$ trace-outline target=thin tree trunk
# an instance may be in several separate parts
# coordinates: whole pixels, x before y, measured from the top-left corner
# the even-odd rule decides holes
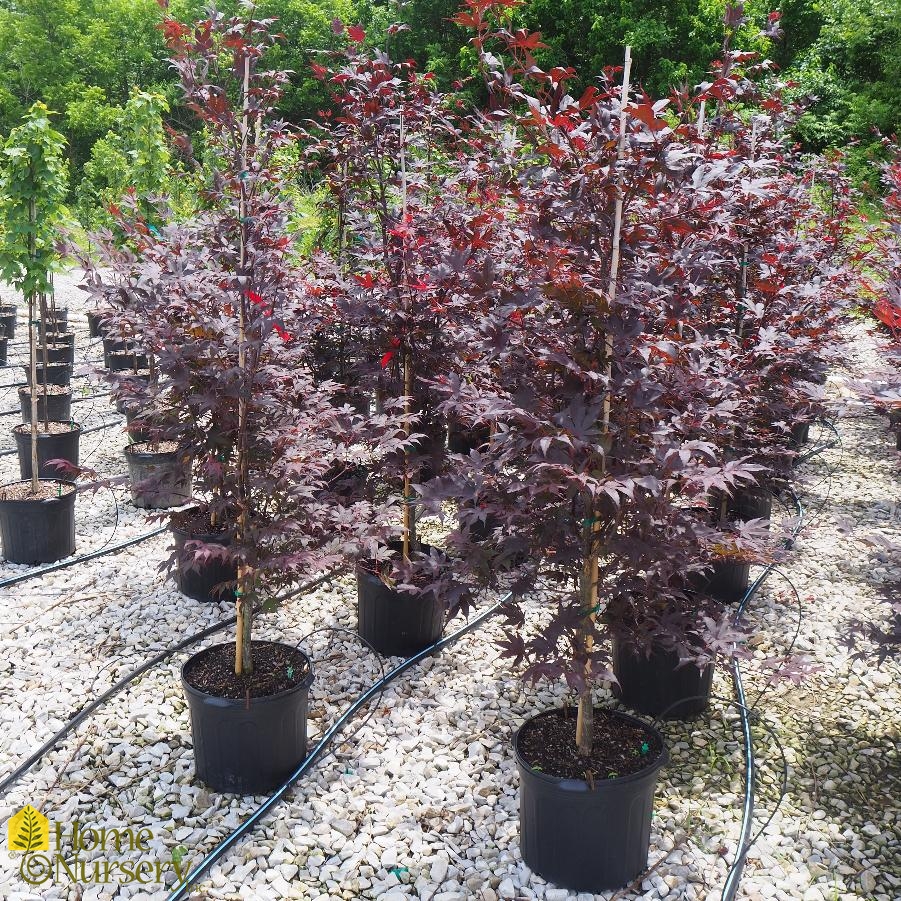
[[[31,488],[33,494],[37,494],[40,488],[38,466],[38,418],[37,411],[38,403],[36,370],[37,366],[37,355],[35,321],[36,312],[35,295],[31,294],[28,298],[29,338],[30,384],[31,421],[30,425],[31,439],[31,465],[32,469]]]
[[[37,494],[40,489],[38,467],[38,432],[37,409],[37,379],[36,375],[37,361],[37,354],[35,324],[36,309],[35,296],[33,292],[28,296],[30,384],[31,412],[31,456],[32,472],[31,485],[32,493]],[[34,198],[29,201],[29,252],[32,262],[36,256],[36,210]]]
[[[583,659],[583,683],[579,695],[576,729],[576,742],[579,753],[584,756],[590,755],[593,745],[594,707],[593,703],[591,658],[594,647],[593,631],[599,607],[598,576],[598,553],[597,540],[601,524],[592,504],[585,506],[592,513],[585,525],[585,551],[580,590],[580,597],[583,613],[583,625],[578,636],[579,652]],[[611,260],[607,304],[610,312],[615,299],[619,264],[623,202],[621,175],[617,175],[619,183],[615,207],[614,228],[611,244]],[[625,52],[621,100],[619,139],[617,150],[617,163],[621,160],[625,149],[627,118],[626,109],[630,90],[631,48],[627,45]],[[611,408],[611,394],[608,387],[604,397],[602,416],[602,435],[608,436]],[[605,372],[609,382],[612,373],[613,341],[609,331],[605,338]],[[600,470],[603,476],[606,462],[602,457]]]

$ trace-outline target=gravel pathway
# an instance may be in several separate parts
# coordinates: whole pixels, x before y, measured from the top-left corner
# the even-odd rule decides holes
[[[901,681],[897,660],[876,667],[854,658],[842,642],[853,618],[883,619],[887,597],[901,585],[901,566],[867,540],[874,534],[898,538],[901,519],[899,459],[882,419],[869,410],[847,407],[836,423],[842,443],[802,466],[799,493],[813,521],[780,569],[800,593],[802,615],[795,648],[817,668],[798,684],[771,681],[769,661],[785,653],[798,623],[798,605],[785,577],[774,574],[751,606],[753,657],[743,664],[750,700],[760,695],[755,733],[762,780],[755,823],[764,832],[751,851],[739,898],[820,901],[901,899],[901,842],[898,743],[901,726]],[[460,899],[591,899],[549,886],[522,865],[518,843],[517,778],[508,745],[521,720],[565,696],[560,687],[525,688],[498,657],[491,642],[501,625],[492,621],[406,674],[386,690],[371,719],[351,727],[337,747],[263,824],[213,869],[192,897],[216,899]],[[10,771],[88,700],[153,653],[232,614],[228,605],[200,604],[180,596],[159,569],[168,552],[163,535],[119,554],[1,591],[5,604],[0,627],[0,775]],[[178,679],[182,656],[152,670],[44,759],[0,804],[0,822],[29,802],[69,830],[72,822],[152,831],[150,856],[187,866],[242,820],[262,799],[222,797],[195,783],[187,711]],[[735,852],[740,821],[742,752],[737,716],[726,703],[715,702],[709,713],[690,723],[665,725],[674,756],[659,785],[652,833],[651,874],[639,884],[598,898],[717,899]],[[350,634],[318,633],[303,644],[315,661],[310,726],[313,741],[382,670]],[[323,626],[355,628],[355,586],[344,576],[260,619],[259,636],[297,640]],[[78,497],[78,553],[148,531],[155,524],[128,502],[126,491],[105,489]],[[66,877],[29,889],[18,875],[21,860],[0,849],[0,899],[165,899],[168,890],[159,884],[73,886]],[[84,437],[83,454],[104,475],[124,472],[122,423],[103,399],[75,408],[84,427],[116,419],[116,426]],[[845,369],[834,372],[829,384],[836,399],[847,393],[843,381],[877,365],[881,338],[857,322],[850,329]],[[88,342],[81,297],[72,278],[60,278],[57,298],[69,305],[82,361],[101,357],[99,341]],[[776,739],[788,760],[788,794],[768,825],[783,773]],[[16,457],[0,457],[0,478],[18,479]],[[732,698],[732,683],[722,671],[715,678],[714,695]],[[16,405],[15,389],[2,389],[0,413]],[[20,381],[18,370],[6,369],[0,385]],[[27,569],[0,563],[0,578]],[[23,345],[10,348],[10,363],[25,355]],[[0,285],[0,296],[8,303],[13,293]]]

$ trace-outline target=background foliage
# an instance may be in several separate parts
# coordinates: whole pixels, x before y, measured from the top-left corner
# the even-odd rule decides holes
[[[170,123],[182,129],[192,121],[183,108],[158,25],[164,15],[157,0],[0,0],[0,137],[6,137],[38,99],[58,114],[53,124],[67,138],[71,199],[86,176],[88,192],[101,172],[116,180],[123,173],[123,151],[109,133],[119,134],[129,97],[135,89],[160,95],[168,102]],[[815,151],[856,143],[851,152],[859,178],[870,168],[863,165],[880,147],[872,128],[889,135],[898,132],[901,106],[901,0],[749,0],[745,7],[751,22],[762,23],[771,9],[781,9],[785,38],[771,50],[786,75],[798,82],[797,91],[816,94],[821,102],[799,122],[798,133],[806,148]],[[701,82],[721,43],[724,0],[529,0],[511,15],[511,24],[542,32],[547,47],[536,56],[540,66],[571,65],[581,72],[598,72],[621,61],[623,44],[633,44],[634,73],[652,95],[665,92],[670,85]],[[293,71],[280,108],[287,119],[298,124],[328,103],[324,84],[308,76],[310,63],[341,43],[332,30],[332,19],[364,25],[370,42],[389,46],[393,58],[411,58],[436,74],[439,85],[446,89],[463,80],[465,91],[478,92],[481,81],[473,79],[475,60],[464,31],[449,20],[461,4],[452,0],[260,0],[255,15],[275,18],[286,39],[270,53],[271,66]],[[170,0],[169,14],[184,22],[203,16],[206,0]],[[738,38],[739,47],[758,49],[757,27],[748,26]],[[225,13],[237,12],[239,0],[219,0],[218,7]],[[390,23],[404,21],[410,29],[388,35]],[[92,188],[102,195],[103,183]],[[79,207],[84,219],[86,200]]]

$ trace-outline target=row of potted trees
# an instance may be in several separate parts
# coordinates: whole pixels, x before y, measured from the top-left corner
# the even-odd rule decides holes
[[[533,56],[541,37],[502,27],[504,2],[471,1],[457,20],[470,29],[489,97],[485,110],[471,110],[435,89],[429,75],[366,50],[361,29],[348,29],[348,51],[313,71],[334,89],[332,110],[299,134],[275,117],[286,74],[265,68],[270,22],[213,15],[191,27],[168,19],[164,28],[189,108],[202,122],[205,166],[184,136],[174,144],[205,179],[201,210],[180,223],[158,201],[153,224],[133,193],[114,210],[115,229],[94,235],[92,254],[76,250],[112,352],[131,354],[131,369],[113,375],[114,395],[141,441],[128,450],[134,482],[153,507],[187,502],[172,518],[181,588],[204,600],[234,596],[238,617],[236,642],[205,649],[184,666],[198,777],[220,791],[265,792],[279,785],[305,753],[305,710],[313,663],[295,647],[253,639],[254,615],[307,575],[351,563],[357,568],[359,634],[385,654],[411,654],[439,639],[447,618],[498,592],[511,591],[503,650],[532,679],[564,679],[575,695],[573,709],[547,711],[525,723],[513,741],[521,778],[521,840],[525,862],[547,878],[574,890],[599,890],[627,883],[646,865],[654,782],[668,755],[661,735],[642,720],[595,706],[598,685],[612,685],[629,707],[649,715],[690,715],[704,708],[716,656],[734,653],[738,640],[726,604],[744,595],[750,564],[762,558],[773,493],[788,477],[806,426],[822,409],[822,384],[853,278],[846,244],[850,201],[839,171],[818,195],[783,135],[792,114],[776,90],[760,95],[761,61],[731,49],[731,34],[745,23],[740,9],[729,9],[723,55],[709,84],[656,103],[630,84],[628,61],[574,97],[572,69],[541,70]],[[302,260],[289,223],[288,185],[303,175],[328,189],[320,249]],[[423,542],[424,516],[450,522],[442,542]]]

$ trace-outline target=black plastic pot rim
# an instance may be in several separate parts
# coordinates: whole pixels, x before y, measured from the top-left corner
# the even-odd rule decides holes
[[[414,591],[408,591],[393,587],[384,582],[379,573],[370,569],[362,562],[358,561],[356,567],[356,571],[358,578],[362,578],[374,585],[378,584],[387,589],[405,597],[421,598],[425,601],[432,599],[434,596],[434,592],[430,590],[425,592],[418,589]]]
[[[226,707],[244,707],[248,705],[248,698],[225,698],[204,692],[190,684],[185,675],[185,669],[196,659],[217,648],[228,647],[234,647],[234,642],[225,642],[209,646],[189,657],[181,667],[180,674],[182,685],[186,692],[194,697],[217,706]],[[296,646],[277,641],[258,640],[262,643],[275,644],[301,655],[307,662],[308,670],[302,681],[291,687],[275,694],[249,698],[250,705],[255,706],[276,701],[309,688],[314,679],[313,660]]]
[[[64,425],[69,425],[68,431],[44,432],[42,429],[42,422],[40,419],[37,426],[38,437],[46,439],[53,438],[58,438],[68,434],[77,433],[81,433],[82,427],[79,423],[69,422],[71,423],[54,421],[55,426]],[[31,423],[24,423],[14,427],[13,431],[18,434],[27,435],[31,432]]]
[[[179,461],[179,456],[185,452],[178,449],[169,451],[155,451],[143,450],[141,451],[133,450],[134,445],[127,445],[124,449],[126,456],[132,457],[138,462],[148,462],[163,461],[161,462]]]
[[[524,727],[539,717],[558,714],[561,708],[551,708],[526,719],[517,729],[513,738],[513,749],[517,763],[529,772],[530,776],[549,785],[558,786],[565,783],[569,785],[578,784],[584,786],[586,790],[597,791],[606,785],[623,785],[646,778],[649,774],[666,766],[670,759],[669,751],[664,737],[658,729],[646,721],[612,708],[597,708],[639,726],[659,739],[661,746],[661,752],[653,761],[637,772],[612,779],[596,780],[592,790],[586,780],[554,776],[534,770],[525,760],[519,751],[519,741],[521,732]]]
[[[191,532],[177,525],[170,520],[169,524],[169,528],[171,532],[186,541],[196,541],[208,544],[214,544],[224,546],[228,546],[231,542],[231,535],[225,533]]]
[[[72,396],[72,390],[71,386],[48,385],[47,387],[52,389],[59,388],[64,388],[65,390],[60,392],[52,391],[48,391],[48,397],[55,397]],[[30,396],[31,392],[29,385],[25,385],[18,388],[18,394],[21,396]],[[39,400],[43,400],[43,385],[38,385],[38,391],[41,396]]]
[[[77,487],[75,483],[67,480],[41,478],[37,481],[41,483],[49,483],[71,487],[73,490],[55,497],[45,498],[0,498],[0,504],[10,504],[14,505],[25,504],[54,504],[68,500],[70,495],[73,497],[77,495]],[[8,487],[23,484],[31,484],[31,479],[20,479],[13,482],[0,485],[0,491]]]

